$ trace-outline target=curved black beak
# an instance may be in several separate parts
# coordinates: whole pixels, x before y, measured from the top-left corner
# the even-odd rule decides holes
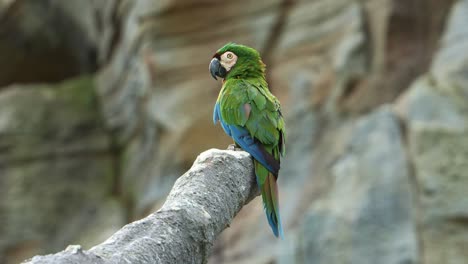
[[[215,80],[217,80],[216,76],[223,78],[225,77],[227,73],[226,69],[222,66],[217,58],[213,58],[210,63],[209,68],[209,70],[212,76]]]

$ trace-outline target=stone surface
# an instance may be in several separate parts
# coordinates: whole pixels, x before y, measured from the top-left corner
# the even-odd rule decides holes
[[[86,229],[97,224],[101,207],[106,206],[106,201],[112,192],[114,177],[114,159],[109,149],[110,141],[104,130],[98,114],[92,77],[84,77],[55,85],[34,85],[9,87],[0,93],[0,216],[0,263],[15,263],[31,255],[46,251],[56,251],[79,236]],[[113,209],[115,218],[106,221],[106,225],[117,221],[116,230],[123,222],[120,207]],[[86,240],[89,246],[101,241],[90,236]]]
[[[312,259],[317,263],[417,263],[418,257],[417,231],[415,223],[415,204],[412,197],[412,189],[409,176],[410,171],[406,156],[398,120],[387,106],[357,121],[346,144],[346,150],[330,169],[330,176],[333,183],[326,195],[311,205],[306,216],[300,226],[298,234],[297,250],[294,258],[305,264]]]
[[[464,25],[466,24],[468,11],[468,5],[467,1],[458,1],[452,10],[450,18],[447,22],[447,29],[441,41],[441,47],[434,59],[430,72],[438,86],[443,90],[454,95],[458,100],[462,100],[468,98],[468,89],[466,83],[468,82],[468,78],[466,73],[468,70],[468,58],[463,51],[468,47],[468,30]]]
[[[92,77],[84,77],[56,85],[37,85],[8,87],[0,95],[0,164],[4,166],[9,164],[23,162],[47,157],[52,158],[62,156],[91,153],[99,154],[109,149],[110,140],[106,134],[104,128],[97,111],[97,103]]]
[[[13,0],[0,7],[0,18],[2,25],[0,32],[0,81],[0,87],[14,83],[57,82],[82,74],[94,72],[97,68],[96,49],[96,31],[89,30],[95,26],[94,12],[90,1],[86,0],[80,2],[74,1],[65,5],[63,1],[51,0],[45,0],[40,2],[20,0]],[[89,24],[85,29],[84,21]]]
[[[440,50],[437,54],[429,73],[414,84],[402,100],[401,107],[404,117],[407,121],[409,146],[411,151],[411,159],[414,163],[414,171],[419,188],[418,197],[420,208],[419,217],[421,242],[424,246],[421,257],[424,263],[466,263],[468,255],[465,249],[468,247],[468,212],[466,190],[468,183],[468,145],[466,141],[468,134],[468,106],[466,102],[468,98],[467,90],[468,80],[465,76],[468,68],[468,58],[464,51],[468,44],[468,31],[464,25],[467,23],[468,1],[459,1],[452,10]]]

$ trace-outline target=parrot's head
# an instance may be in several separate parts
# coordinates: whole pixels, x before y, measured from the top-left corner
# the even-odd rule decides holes
[[[209,66],[209,70],[212,76],[216,81],[218,77],[225,79],[232,78],[257,78],[261,77],[264,78],[265,66],[260,57],[260,54],[255,49],[242,45],[231,42],[225,45],[216,52],[211,61]]]

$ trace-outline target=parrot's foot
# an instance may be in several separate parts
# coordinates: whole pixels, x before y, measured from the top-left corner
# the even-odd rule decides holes
[[[235,151],[239,151],[243,149],[239,147],[235,144],[230,144],[227,148],[227,150]]]

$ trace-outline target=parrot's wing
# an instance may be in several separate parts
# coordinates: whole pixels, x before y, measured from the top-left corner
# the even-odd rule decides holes
[[[232,137],[231,129],[228,126],[221,117],[220,108],[220,106],[219,102],[216,102],[214,109],[213,118],[215,124],[219,121],[223,129],[228,136]]]
[[[243,80],[231,80],[224,85],[229,86],[221,93],[214,111],[214,121],[219,120],[227,134],[234,138],[237,143],[270,171],[276,175],[278,174],[279,167],[279,158],[272,154],[273,150],[283,152],[284,148],[284,122],[279,108],[279,104],[277,100],[267,89],[253,83]]]
[[[279,146],[280,152],[284,149],[284,140],[285,128],[284,121],[282,116],[279,102],[276,98],[267,88],[257,84],[250,84],[251,88],[247,90],[252,110],[249,120],[246,122],[246,126],[253,136],[261,142],[274,148]]]
[[[217,102],[214,109],[214,116],[217,117],[216,121],[219,121],[223,129],[227,135],[231,136],[240,147],[249,153],[275,175],[277,175],[280,168],[280,163],[271,154],[267,152],[264,146],[257,140],[251,136],[248,130],[244,127],[232,124],[227,124],[222,117],[220,111],[220,106]]]

